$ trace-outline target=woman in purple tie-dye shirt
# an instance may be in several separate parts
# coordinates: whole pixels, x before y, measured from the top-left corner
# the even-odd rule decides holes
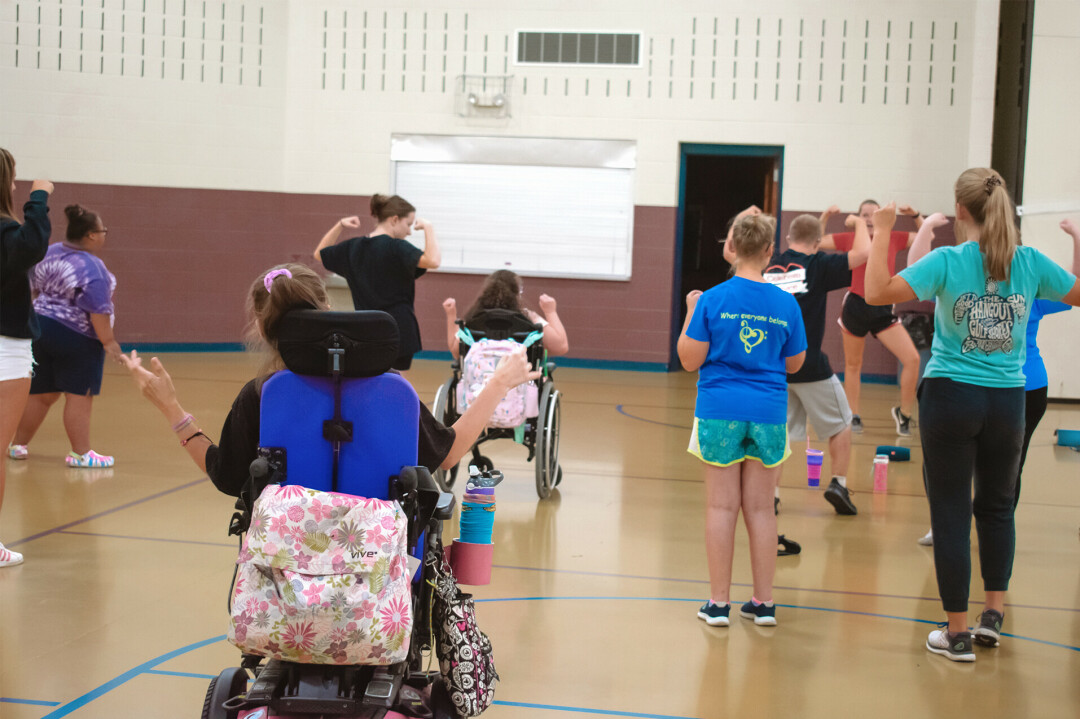
[[[32,285],[35,293],[34,307],[41,325],[41,337],[32,344],[37,365],[31,386],[31,395],[9,452],[12,458],[25,459],[28,454],[27,446],[52,406],[63,395],[65,399],[64,424],[72,450],[65,459],[70,467],[112,467],[115,458],[99,454],[90,448],[90,421],[93,398],[100,390],[106,353],[118,360],[121,350],[113,335],[113,295],[117,281],[97,255],[105,245],[108,230],[97,213],[77,205],[65,207],[68,225],[65,241],[50,246],[45,258],[35,268]]]

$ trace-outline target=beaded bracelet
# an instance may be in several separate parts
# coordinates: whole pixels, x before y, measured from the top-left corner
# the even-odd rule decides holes
[[[174,432],[178,432],[190,424],[194,421],[194,417],[189,412],[177,425],[173,425],[172,429]]]

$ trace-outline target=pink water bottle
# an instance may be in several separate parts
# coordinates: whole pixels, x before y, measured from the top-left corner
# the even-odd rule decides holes
[[[807,471],[807,479],[809,487],[818,487],[820,483],[821,470],[823,462],[824,451],[812,449],[808,447],[806,451]]]
[[[874,459],[873,471],[874,489],[874,493],[883,493],[887,492],[887,477],[889,461],[888,455],[876,455]]]

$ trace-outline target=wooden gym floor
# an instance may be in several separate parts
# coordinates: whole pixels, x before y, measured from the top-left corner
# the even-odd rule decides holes
[[[975,665],[956,665],[923,649],[925,636],[944,615],[936,596],[931,550],[915,543],[929,527],[916,438],[912,438],[913,462],[890,466],[888,495],[873,495],[870,470],[875,445],[898,443],[887,412],[897,388],[868,385],[864,390],[865,434],[856,437],[850,480],[859,516],[838,518],[819,492],[808,490],[799,454],[784,469],[780,531],[802,543],[802,555],[777,559],[778,628],[760,628],[736,616],[730,628],[709,628],[694,615],[708,593],[703,541],[702,467],[686,453],[695,391],[691,375],[562,369],[555,376],[564,395],[562,437],[563,486],[547,501],[538,501],[524,450],[508,441],[493,442],[486,450],[508,477],[498,491],[493,582],[477,589],[479,622],[493,640],[501,680],[490,716],[532,719],[578,715],[648,717],[954,717],[1059,717],[1080,713],[1080,454],[1051,446],[1054,427],[1080,428],[1080,407],[1052,404],[1033,441],[1017,516],[1018,546],[1002,647],[979,651]],[[112,470],[71,470],[62,461],[68,449],[57,407],[31,445],[29,461],[8,461],[9,485],[0,524],[0,539],[26,556],[25,565],[0,570],[0,715],[7,719],[54,717],[198,717],[209,677],[238,660],[239,652],[225,642],[225,605],[237,544],[225,534],[233,504],[194,468],[161,418],[117,367],[110,366],[94,411],[93,448],[118,457]],[[163,356],[185,406],[214,437],[239,387],[253,374],[252,359],[238,354]],[[408,376],[428,403],[449,371],[445,362],[420,361]],[[738,529],[733,599],[748,599],[750,576],[745,531]],[[973,600],[981,598],[981,581],[974,577]]]

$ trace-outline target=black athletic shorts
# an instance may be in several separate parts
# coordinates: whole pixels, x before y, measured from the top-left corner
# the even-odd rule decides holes
[[[99,395],[102,382],[105,352],[100,340],[88,337],[47,316],[38,315],[42,335],[32,345],[35,364],[33,377],[31,383],[30,394],[43,394],[60,392],[78,395]]]
[[[875,336],[900,320],[894,315],[892,305],[876,306],[867,304],[863,297],[849,291],[845,296],[843,303],[840,324],[843,330],[856,337],[865,337],[868,333]]]

